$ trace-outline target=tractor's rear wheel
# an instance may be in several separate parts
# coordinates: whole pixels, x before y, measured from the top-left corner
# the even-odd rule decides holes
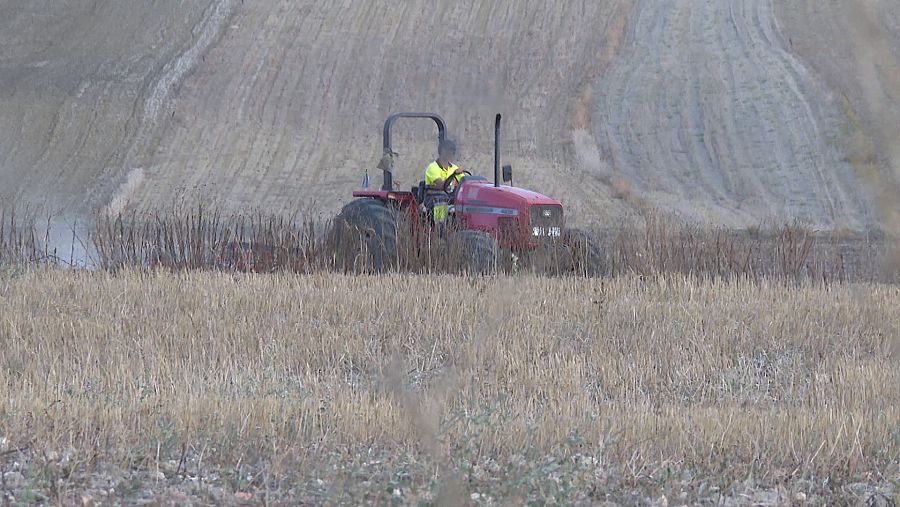
[[[570,256],[573,268],[576,275],[590,276],[598,276],[603,274],[603,258],[601,249],[596,239],[591,235],[585,231],[578,229],[567,229],[564,233],[562,239],[562,243]]]
[[[458,261],[461,268],[471,274],[485,274],[497,270],[499,249],[497,241],[486,232],[475,230],[462,230],[455,233],[451,239],[452,243],[451,251]]]
[[[331,238],[336,268],[347,271],[381,272],[397,266],[397,244],[398,228],[396,212],[383,202],[370,198],[358,198],[345,205],[334,221]]]

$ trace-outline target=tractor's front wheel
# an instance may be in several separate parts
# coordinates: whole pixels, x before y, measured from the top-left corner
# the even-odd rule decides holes
[[[334,221],[330,237],[336,268],[346,271],[380,272],[396,267],[398,262],[397,253],[398,225],[396,212],[382,201],[370,198],[358,198],[345,205]]]
[[[452,246],[451,251],[462,270],[472,274],[485,274],[495,271],[498,265],[499,249],[498,243],[492,236],[485,232],[477,230],[463,230],[455,233],[451,239]]]

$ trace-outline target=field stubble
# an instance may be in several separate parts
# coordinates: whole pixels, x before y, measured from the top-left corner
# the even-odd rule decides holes
[[[674,501],[790,502],[799,500],[895,501],[900,439],[898,352],[900,292],[896,286],[662,276],[597,279],[498,275],[480,278],[439,275],[242,274],[189,271],[68,272],[60,269],[6,269],[0,283],[1,384],[7,394],[0,401],[0,464],[4,473],[4,496],[19,498],[241,502],[250,499],[272,502],[456,502],[488,504],[499,499],[588,503],[610,498],[628,503],[669,497]]]

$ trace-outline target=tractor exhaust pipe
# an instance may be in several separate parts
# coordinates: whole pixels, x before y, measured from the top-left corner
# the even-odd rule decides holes
[[[500,187],[500,136],[501,116],[498,112],[495,119],[495,139],[494,162],[494,187]]]

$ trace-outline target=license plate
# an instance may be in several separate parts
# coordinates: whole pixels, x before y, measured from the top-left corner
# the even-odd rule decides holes
[[[561,237],[561,227],[543,227],[537,226],[532,228],[532,235],[536,237]]]

